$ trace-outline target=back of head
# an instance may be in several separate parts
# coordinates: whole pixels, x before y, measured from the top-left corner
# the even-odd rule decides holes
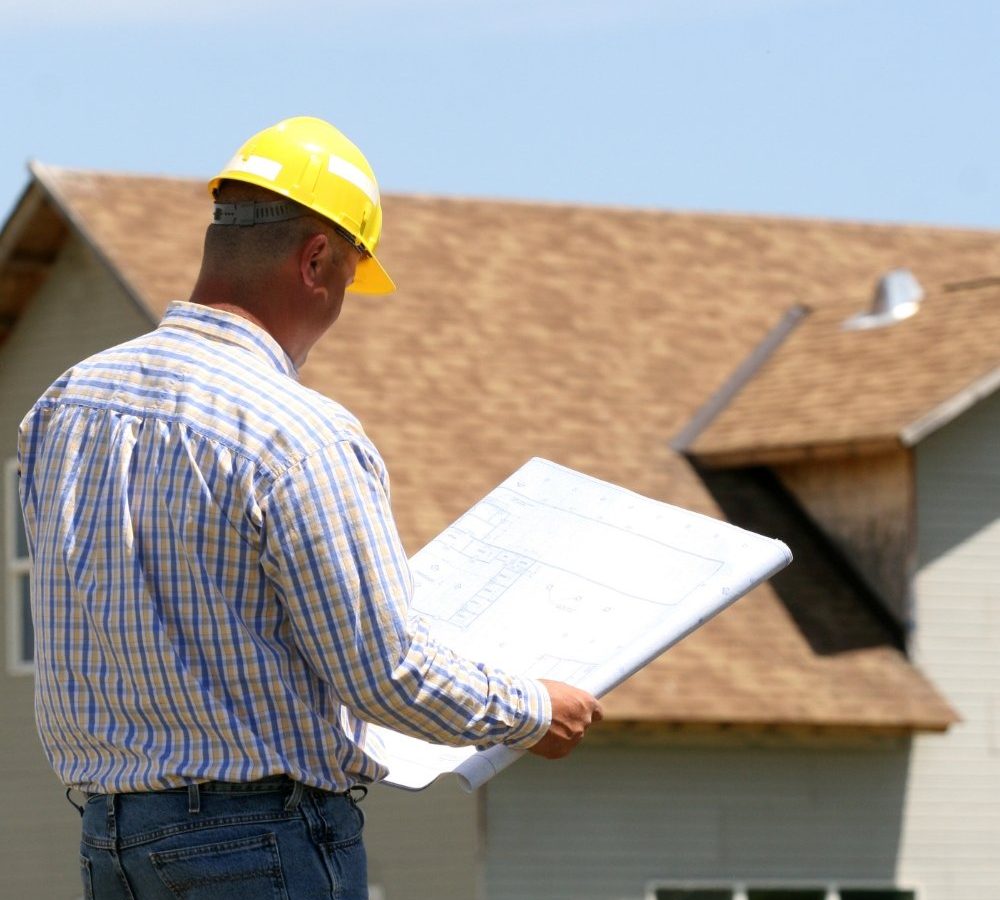
[[[331,225],[300,204],[285,199],[263,188],[240,181],[223,180],[216,190],[217,205],[249,204],[269,204],[279,201],[289,208],[285,218],[246,225],[214,223],[208,226],[205,237],[203,259],[203,271],[215,279],[223,279],[235,289],[249,297],[275,276],[283,265],[316,233],[326,233],[331,239],[331,244],[342,255],[356,252],[349,242],[341,237]]]

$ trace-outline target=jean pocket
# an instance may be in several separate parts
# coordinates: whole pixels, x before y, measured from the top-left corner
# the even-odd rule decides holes
[[[81,853],[79,856],[79,862],[83,887],[83,896],[84,900],[94,900],[93,885],[91,867],[91,863],[89,859]]]
[[[322,843],[320,847],[325,859],[332,884],[332,896],[338,900],[368,900],[367,871],[367,858],[362,836],[359,834],[352,838],[340,841]]]
[[[322,822],[322,843],[331,846],[349,845],[361,839],[364,826],[364,814],[358,805],[350,798],[340,795],[324,795],[316,799],[316,809]]]
[[[249,897],[288,900],[275,835],[269,833],[236,840],[186,847],[150,853],[150,861],[161,881],[180,900],[245,900]]]

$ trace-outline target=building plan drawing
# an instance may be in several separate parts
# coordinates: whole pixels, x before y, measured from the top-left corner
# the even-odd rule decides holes
[[[467,657],[530,677],[560,680],[602,696],[689,633],[792,561],[784,543],[648,498],[536,457],[519,469],[411,559],[415,588],[412,611],[428,622],[436,638]],[[389,768],[388,784],[420,790],[444,773],[455,773],[464,789],[472,791],[523,754],[501,746],[485,749],[440,747],[369,724],[364,749]]]

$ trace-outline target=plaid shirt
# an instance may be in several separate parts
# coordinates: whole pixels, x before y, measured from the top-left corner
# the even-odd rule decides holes
[[[336,791],[384,776],[385,770],[360,749],[365,719],[438,743],[530,746],[546,731],[551,712],[543,686],[463,659],[433,641],[420,621],[406,617],[413,584],[390,510],[384,463],[354,417],[341,406],[298,384],[293,364],[272,337],[239,316],[188,303],[174,303],[156,331],[83,361],[55,382],[24,419],[20,432],[21,497],[33,560],[32,607],[36,633],[36,718],[46,754],[63,783],[88,791],[115,792],[155,790],[207,779],[246,781],[283,773],[307,784]]]

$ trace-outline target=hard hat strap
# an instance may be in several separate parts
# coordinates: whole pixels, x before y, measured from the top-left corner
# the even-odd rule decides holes
[[[261,202],[255,201],[243,201],[234,203],[214,203],[213,223],[221,225],[254,226],[252,225],[275,223],[312,215],[298,204],[286,201]],[[363,255],[367,256],[368,252],[361,240],[353,236],[347,229],[332,221],[327,223]]]
[[[213,224],[247,226],[280,222],[304,216],[310,214],[297,204],[286,201],[263,202],[249,201],[243,201],[234,203],[214,203]]]

